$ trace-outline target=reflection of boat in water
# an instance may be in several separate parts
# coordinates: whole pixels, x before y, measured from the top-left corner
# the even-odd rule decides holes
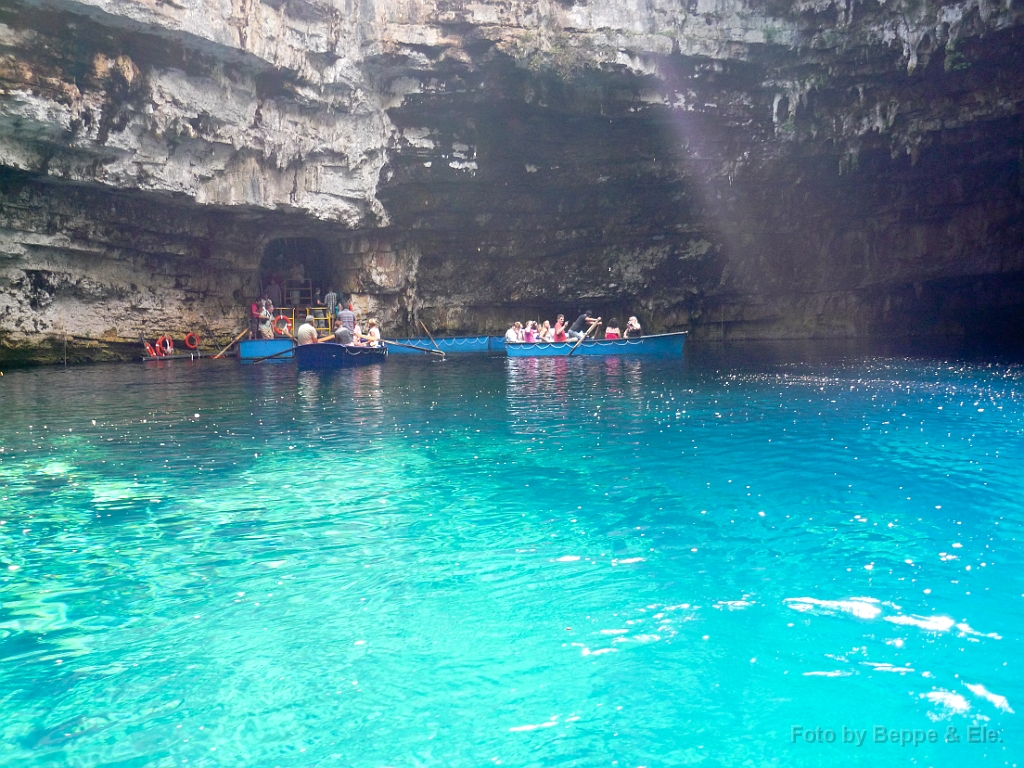
[[[515,343],[507,344],[506,349],[509,357],[565,357],[575,348],[574,356],[636,355],[659,357],[681,357],[687,332],[680,332],[647,336],[631,339],[586,339],[577,347],[577,341],[557,342]]]
[[[292,350],[296,343],[290,338],[276,338],[274,339],[260,339],[243,341],[239,343],[239,361],[245,363],[251,363],[258,359],[261,359],[276,355],[269,363],[277,360],[290,361],[293,357]]]
[[[333,369],[386,362],[388,351],[386,347],[369,347],[339,344],[334,342],[323,342],[314,344],[308,344],[295,347],[294,354],[299,368]]]
[[[464,337],[435,338],[433,344],[429,339],[417,338],[399,338],[391,341],[417,348],[411,349],[404,347],[392,346],[388,354],[415,355],[422,354],[417,350],[430,351],[439,349],[446,354],[458,354],[500,352],[504,350],[504,337],[473,336]]]

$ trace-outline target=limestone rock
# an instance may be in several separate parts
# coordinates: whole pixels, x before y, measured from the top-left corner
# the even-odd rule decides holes
[[[1024,7],[985,0],[859,4],[847,0],[527,1],[318,0],[22,0],[0,8],[0,358],[49,359],[66,338],[83,359],[136,354],[139,334],[198,332],[214,341],[243,328],[247,304],[286,254],[320,282],[350,293],[363,310],[381,315],[388,332],[412,333],[421,319],[444,332],[500,330],[508,319],[576,311],[584,301],[596,311],[641,315],[649,329],[691,328],[698,337],[760,338],[995,333],[1024,314]]]

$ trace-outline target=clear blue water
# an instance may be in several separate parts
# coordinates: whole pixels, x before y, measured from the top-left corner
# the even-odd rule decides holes
[[[793,362],[748,358],[700,359],[686,360],[392,360],[384,368],[301,374],[290,366],[238,366],[231,362],[7,371],[0,383],[0,762],[5,766],[624,766],[1024,765],[1024,545],[1024,369],[1017,365],[866,356]],[[875,742],[875,726],[922,733],[918,746]],[[843,744],[843,728],[866,732],[862,746]]]

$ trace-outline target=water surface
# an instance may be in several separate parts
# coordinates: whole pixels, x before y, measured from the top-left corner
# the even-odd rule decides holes
[[[1024,708],[1024,547],[1024,368],[1009,363],[859,355],[808,358],[702,357],[697,352],[687,362],[616,359],[394,359],[385,366],[329,373],[212,362],[7,371],[0,384],[0,764],[15,766],[509,766],[1017,765],[1024,755],[1017,711]],[[875,742],[875,726],[924,734],[918,746]],[[844,728],[866,742],[843,745]]]

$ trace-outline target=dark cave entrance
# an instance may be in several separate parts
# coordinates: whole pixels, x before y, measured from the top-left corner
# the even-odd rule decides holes
[[[327,291],[334,274],[334,264],[323,243],[318,238],[298,237],[273,239],[266,247],[260,266],[259,276],[261,295],[267,295],[275,299],[279,296],[282,301],[274,303],[282,306],[312,306],[318,290],[322,296]]]

